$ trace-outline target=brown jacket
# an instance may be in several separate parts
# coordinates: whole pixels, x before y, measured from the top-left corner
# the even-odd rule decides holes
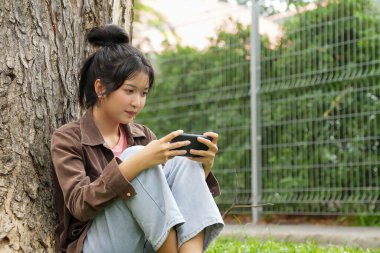
[[[54,131],[51,142],[51,151],[53,167],[53,178],[56,194],[55,199],[59,222],[55,235],[55,248],[56,252],[78,253],[82,251],[84,239],[90,224],[97,214],[107,206],[109,202],[115,198],[120,198],[126,200],[137,194],[131,184],[120,173],[118,166],[121,162],[105,144],[104,140],[93,120],[92,109],[88,109],[86,113],[78,120],[67,124]],[[153,132],[143,125],[132,123],[123,126],[126,133],[128,146],[139,145],[146,145],[156,138]],[[220,189],[216,179],[211,172],[206,180],[213,196],[220,195]]]

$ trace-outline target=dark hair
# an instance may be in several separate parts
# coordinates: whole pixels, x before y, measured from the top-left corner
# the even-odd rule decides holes
[[[94,84],[97,79],[100,79],[106,90],[103,95],[107,95],[118,89],[126,80],[141,72],[145,72],[149,78],[149,88],[153,87],[154,79],[154,72],[152,66],[140,51],[129,44],[129,37],[125,30],[117,25],[110,24],[99,27],[94,27],[87,36],[87,40],[94,46],[99,47],[96,51],[85,60],[81,68],[79,86],[79,103],[82,108],[88,108],[96,104],[98,97],[95,91]]]

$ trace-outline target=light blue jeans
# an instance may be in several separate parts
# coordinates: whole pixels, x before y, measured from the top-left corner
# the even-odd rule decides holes
[[[84,242],[83,253],[97,252],[108,253],[151,253],[159,249],[167,238],[169,230],[174,227],[177,234],[178,247],[196,235],[203,230],[205,231],[204,251],[211,241],[217,237],[224,225],[221,215],[206,183],[203,168],[200,163],[178,156],[168,161],[162,169],[161,165],[150,168],[142,172],[131,182],[137,193],[133,198],[126,200],[116,199],[104,210],[97,215],[90,227]],[[134,146],[125,150],[120,157],[123,161],[141,150],[144,146]]]

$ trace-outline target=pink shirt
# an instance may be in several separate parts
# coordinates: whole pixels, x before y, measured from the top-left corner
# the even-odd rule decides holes
[[[127,147],[127,143],[125,133],[123,129],[124,128],[119,128],[120,130],[120,137],[118,142],[112,149],[113,152],[116,157],[120,157],[120,156],[122,153]]]

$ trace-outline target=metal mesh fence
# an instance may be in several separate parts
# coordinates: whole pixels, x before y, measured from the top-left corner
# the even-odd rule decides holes
[[[344,1],[321,1],[313,8],[300,9],[299,13],[275,21],[282,25],[283,36],[274,47],[265,36],[260,36],[260,121],[261,143],[259,147],[261,156],[260,175],[260,203],[272,202],[274,206],[264,206],[263,214],[367,214],[380,215],[380,178],[379,174],[380,154],[380,17],[377,4],[369,0],[348,0]],[[211,41],[209,48],[202,50],[180,47],[150,56],[157,72],[156,86],[149,95],[147,105],[138,121],[149,126],[160,138],[178,128],[190,133],[217,132],[220,136],[218,144],[220,150],[213,169],[221,185],[222,195],[216,200],[222,212],[234,205],[250,205],[252,201],[251,179],[252,173],[251,146],[257,143],[251,143],[250,94],[250,28],[235,24],[235,29],[227,31],[220,30],[216,39]],[[230,211],[236,214],[250,214],[251,208],[236,208]]]
[[[287,29],[284,36],[276,50],[268,50],[261,55],[261,99],[262,165],[261,169],[262,181],[262,202],[273,202],[274,206],[264,208],[264,213],[301,214],[380,214],[380,178],[379,174],[380,154],[379,144],[380,124],[379,110],[380,82],[380,21],[377,5],[368,0],[321,1],[316,9],[305,11],[282,22]]]

